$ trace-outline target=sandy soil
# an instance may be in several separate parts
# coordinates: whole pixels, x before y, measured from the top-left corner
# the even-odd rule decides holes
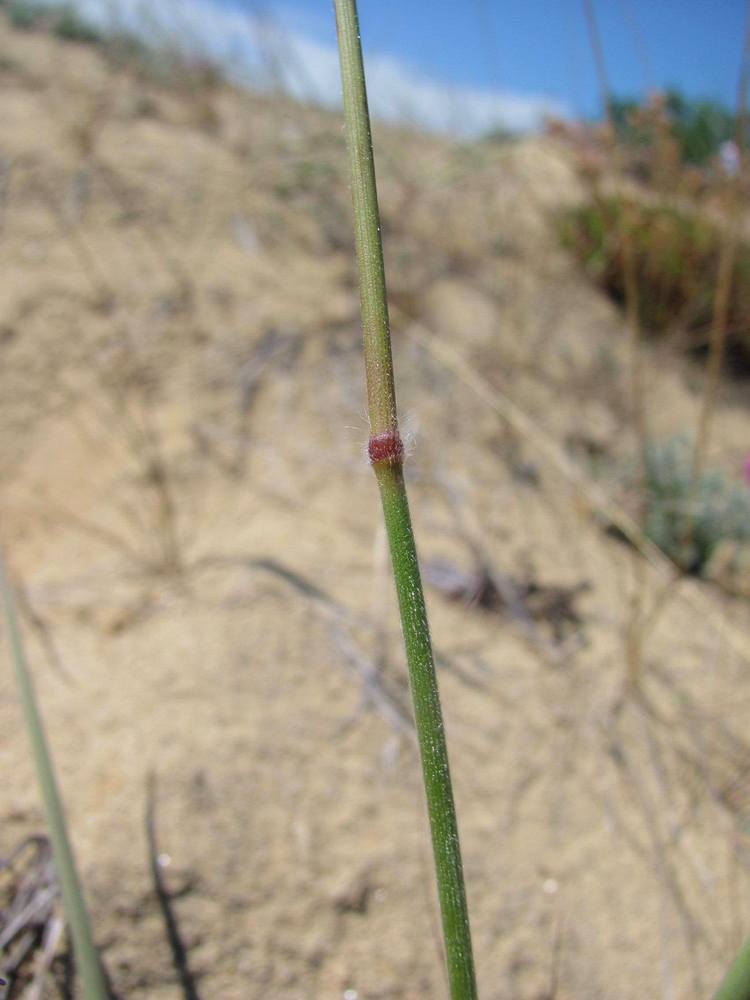
[[[373,478],[363,455],[367,436],[345,156],[337,117],[223,88],[208,97],[161,87],[107,64],[97,51],[0,29],[0,435],[2,540],[25,598],[29,648],[100,945],[115,987],[123,998],[190,998],[175,969],[150,868],[146,818],[150,781],[157,855],[194,978],[194,995],[207,1000],[413,1000],[446,996],[405,669]],[[750,694],[750,620],[745,603],[708,584],[677,583],[638,648],[633,629],[662,592],[667,569],[611,537],[592,489],[618,494],[628,455],[625,332],[617,312],[584,282],[555,240],[553,213],[582,194],[566,152],[545,139],[504,147],[464,147],[409,132],[379,129],[377,141],[401,408],[410,431],[409,480],[418,541],[430,581],[484,570],[525,596],[520,613],[451,601],[439,585],[428,591],[458,803],[481,994],[484,1000],[698,1000],[708,996],[750,923],[746,716]],[[45,826],[8,663],[0,672],[0,854]],[[655,432],[665,436],[691,428],[699,405],[700,373],[664,348],[648,348],[648,402]],[[735,475],[747,446],[747,404],[732,386],[721,403],[711,458]],[[533,421],[532,429],[508,421],[510,402]],[[560,465],[575,459],[584,491]],[[626,685],[638,669],[641,695]]]

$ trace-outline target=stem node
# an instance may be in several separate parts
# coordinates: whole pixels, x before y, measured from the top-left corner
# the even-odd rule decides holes
[[[371,462],[374,466],[379,464],[398,465],[402,464],[404,456],[404,447],[398,429],[392,429],[385,432],[371,436],[368,445],[368,454]]]

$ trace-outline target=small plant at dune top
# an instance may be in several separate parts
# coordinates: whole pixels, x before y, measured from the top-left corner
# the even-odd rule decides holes
[[[399,434],[379,215],[372,144],[356,0],[335,0],[344,105],[345,127],[352,183],[370,428],[369,456],[379,487],[391,555],[403,631],[431,832],[451,1000],[475,1000],[477,995],[468,914],[454,802],[436,673],[403,472],[404,449]]]
[[[650,443],[646,451],[646,513],[645,530],[648,537],[666,553],[685,572],[701,576],[721,543],[727,541],[743,545],[750,542],[750,492],[744,484],[731,484],[720,470],[708,470],[694,480],[692,462],[693,450],[687,438],[675,438],[664,442]]]
[[[686,330],[688,346],[703,348],[707,341],[715,304],[722,234],[715,224],[702,216],[668,207],[647,205],[634,200],[613,197],[594,200],[565,214],[560,223],[563,242],[576,256],[592,279],[619,305],[624,305],[626,294],[623,262],[623,227],[627,218],[638,284],[640,320],[645,331],[656,334],[672,330]],[[727,345],[729,356],[740,371],[750,367],[750,244],[739,243],[733,270],[727,320]]]

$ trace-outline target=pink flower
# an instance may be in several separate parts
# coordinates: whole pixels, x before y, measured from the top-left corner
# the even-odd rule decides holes
[[[748,453],[744,463],[744,476],[747,483],[750,488],[750,453]]]

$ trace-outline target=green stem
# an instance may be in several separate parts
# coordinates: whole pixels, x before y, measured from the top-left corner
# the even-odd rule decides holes
[[[740,951],[725,977],[715,996],[714,1000],[750,1000],[750,938],[747,938]]]
[[[356,248],[359,266],[361,308],[364,337],[368,401],[371,434],[377,435],[397,427],[394,378],[378,204],[369,114],[356,4],[355,0],[335,0],[343,92],[346,135],[352,181]]]
[[[401,464],[378,463],[375,469],[381,497],[393,566],[410,677],[410,682],[430,825],[452,1000],[474,1000],[477,996],[468,913],[457,824],[444,728],[423,591]]]
[[[3,558],[0,552],[0,590],[11,653],[27,729],[30,739],[64,905],[70,928],[77,966],[83,985],[84,1000],[106,1000],[109,996],[98,954],[93,939],[80,881],[68,836],[63,805],[59,792],[42,722],[38,708],[31,672],[26,658],[17,618],[11,587],[7,577]]]
[[[375,175],[364,72],[355,0],[335,0],[347,139],[351,169],[357,255],[359,266],[364,347],[371,435],[369,452],[379,487],[393,566],[405,644],[432,840],[447,965],[452,1000],[476,1000],[477,994],[468,914],[457,825],[443,721],[424,598],[403,473],[403,449],[399,435]]]

